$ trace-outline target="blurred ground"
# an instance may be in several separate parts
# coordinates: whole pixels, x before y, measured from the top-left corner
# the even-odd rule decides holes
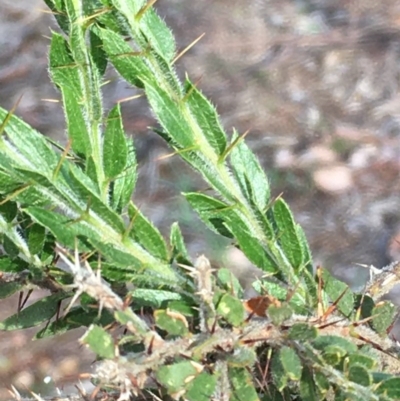
[[[183,49],[205,31],[206,36],[179,61],[179,73],[188,72],[194,82],[201,78],[199,86],[216,104],[228,131],[234,126],[241,132],[250,130],[247,140],[258,155],[270,178],[274,196],[283,193],[305,230],[313,249],[315,260],[354,284],[366,273],[356,263],[374,264],[379,267],[400,258],[400,0],[251,0],[164,0],[156,4],[178,38],[178,48]],[[3,0],[0,4],[0,105],[9,109],[24,94],[16,113],[43,133],[62,140],[64,124],[60,106],[40,99],[59,97],[48,80],[46,67],[49,26],[54,26],[50,16],[42,12],[46,7],[38,0]],[[139,153],[141,178],[135,196],[139,205],[165,233],[171,221],[180,220],[193,255],[202,251],[215,257],[225,246],[197,224],[194,216],[178,193],[202,187],[203,183],[176,159],[155,160],[169,151],[148,128],[155,124],[144,101],[136,100],[123,105],[127,132],[134,136]],[[68,337],[52,340],[50,347],[42,341],[29,343],[29,333],[0,334],[0,385],[22,382],[18,375],[28,372],[35,380],[57,370],[66,358],[74,358],[75,343]],[[135,92],[124,83],[115,80],[104,89],[108,105]],[[89,357],[73,359],[75,371],[88,369]],[[1,318],[11,313],[11,303],[2,301]],[[229,263],[243,267],[238,259],[230,258]],[[46,367],[40,370],[43,354]]]

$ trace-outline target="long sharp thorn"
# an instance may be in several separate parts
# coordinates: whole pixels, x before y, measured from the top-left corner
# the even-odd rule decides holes
[[[72,141],[73,140],[69,140],[64,150],[56,167],[53,173],[53,179],[56,179],[61,168],[63,163],[65,160],[71,147]]]
[[[18,99],[17,101],[8,113],[3,121],[0,125],[0,135],[2,134],[6,126],[12,117],[21,100],[23,95],[21,95]]]
[[[22,300],[24,292],[22,290],[21,292],[20,290],[19,295],[17,310],[17,314],[19,314],[22,308],[22,306],[21,308]]]
[[[24,300],[21,305],[21,309],[23,309],[25,305],[33,291],[33,289],[29,289],[29,290]]]
[[[172,60],[172,64],[173,64],[179,59],[186,53],[196,44],[205,36],[205,33],[202,33],[201,35],[192,42],[185,48]]]

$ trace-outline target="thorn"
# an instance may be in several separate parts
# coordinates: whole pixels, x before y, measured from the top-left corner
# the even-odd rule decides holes
[[[144,97],[144,94],[138,94],[140,95],[135,95],[117,100],[117,104],[118,102],[119,104],[124,102],[128,102],[128,101],[143,97]]]
[[[31,185],[32,184],[28,183],[21,186],[21,187],[17,189],[12,193],[10,194],[4,199],[0,202],[0,206],[11,200],[30,187]],[[1,132],[0,134],[1,136]]]
[[[202,78],[202,75],[196,82],[192,83],[189,80],[189,82],[191,86],[190,88],[184,96],[181,101],[183,104],[189,98],[191,94],[194,90],[195,89],[197,89],[197,85],[201,82]]]
[[[214,334],[216,330],[218,321],[218,319],[216,316],[210,330],[210,334]]]
[[[68,314],[71,309],[73,305],[82,293],[83,292],[77,291],[74,295],[71,301],[68,306],[64,311],[63,316],[64,317]]]
[[[151,6],[155,4],[157,0],[149,0],[147,4],[142,7],[136,15],[135,18],[138,22],[140,20],[145,13]]]
[[[8,390],[11,396],[14,398],[18,401],[22,401],[22,398],[20,394],[16,388],[12,385],[11,384],[11,389]]]
[[[126,309],[130,304],[132,299],[132,295],[133,294],[129,293],[128,294],[125,298],[123,304],[123,309]]]
[[[84,380],[90,379],[92,378],[92,374],[87,372],[83,372],[85,373],[81,373],[78,375],[79,379],[86,379]]]
[[[37,11],[38,9],[38,11],[46,14],[57,15],[64,15],[66,14],[57,11],[47,10],[49,9],[36,8]]]
[[[58,103],[61,101],[57,99],[43,98],[39,100],[52,103]]]
[[[22,94],[17,100],[15,104],[13,105],[11,109],[7,114],[4,120],[0,125],[0,135],[2,134],[6,126],[14,114],[14,113],[18,106],[23,96]]]
[[[153,349],[155,337],[153,336],[150,341],[150,343],[147,350],[146,351],[147,355],[151,355],[153,353]]]
[[[174,63],[179,59],[186,53],[195,45],[205,36],[205,33],[202,33],[201,35],[192,42],[185,48],[172,60],[172,64],[176,64]]]
[[[242,135],[237,137],[225,150],[221,155],[219,158],[218,162],[220,165],[220,163],[224,162],[228,155],[231,153],[235,146],[236,146],[242,141],[243,141],[250,131],[250,130],[245,131]]]
[[[39,397],[41,396],[37,394],[32,391],[30,391],[31,395],[38,401],[46,401],[41,397]]]
[[[68,154],[72,144],[72,139],[70,139],[67,144],[65,148],[62,153],[58,163],[53,173],[53,179],[55,180],[57,177],[62,165]]]
[[[131,231],[133,227],[133,225],[138,215],[140,210],[139,207],[136,207],[136,209],[135,213],[130,220],[128,226],[122,236],[123,241],[128,236]],[[130,201],[130,206],[131,204],[134,208],[135,206],[132,201]]]
[[[134,56],[144,56],[142,55],[146,53],[143,51],[134,51],[130,52],[127,52],[114,55],[113,57],[117,57]]]
[[[316,271],[316,272],[318,279],[318,304],[317,317],[320,318],[324,315],[323,303],[322,298],[322,288],[323,284],[322,275],[322,267],[319,265],[318,264]]]
[[[198,147],[199,146],[195,145],[184,149],[178,150],[172,153],[165,155],[159,157],[154,160],[156,161],[160,161],[174,156],[177,155],[187,152],[192,151],[197,149]]]
[[[340,301],[346,293],[348,291],[349,287],[346,287],[345,289],[333,303],[333,304],[329,306],[329,307],[326,311],[321,318],[322,321],[326,320],[328,316],[332,314],[337,308],[337,306]]]
[[[22,298],[24,293],[25,292],[21,291],[20,290],[19,295],[17,307],[17,314],[19,314],[22,308],[21,306],[22,302]]]
[[[316,325],[317,328],[322,330],[328,327],[336,325],[336,324],[341,322],[346,321],[346,318],[343,318],[330,322],[323,324]]]
[[[58,302],[56,316],[56,323],[58,322],[60,317],[61,305],[62,301],[60,299]]]
[[[91,394],[89,399],[92,400],[94,400],[101,389],[101,387],[99,384],[98,387],[97,385]]]
[[[24,307],[29,298],[33,291],[33,289],[29,289],[29,290],[24,300],[20,306],[22,307],[20,309],[21,311]]]
[[[296,284],[294,288],[292,290],[288,291],[286,298],[286,302],[290,302],[290,301],[295,294],[301,283],[300,279]]]
[[[87,393],[85,389],[82,384],[83,383],[79,383],[79,387],[77,384],[74,384],[74,386],[77,390],[80,395],[83,399],[86,399]]]
[[[81,20],[82,23],[90,22],[92,20],[97,17],[107,13],[112,10],[110,9],[112,8],[106,7],[102,9],[101,9],[95,13],[82,19]]]

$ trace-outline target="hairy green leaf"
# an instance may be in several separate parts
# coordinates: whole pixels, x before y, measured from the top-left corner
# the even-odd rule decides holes
[[[21,311],[7,318],[0,323],[0,330],[12,331],[13,330],[23,329],[36,326],[52,318],[56,313],[59,307],[58,302],[70,296],[70,294],[64,293],[57,293],[52,295],[42,298],[31,305],[25,308]]]
[[[270,199],[270,193],[269,184],[266,176],[257,159],[243,140],[239,140],[233,147],[230,157],[232,169],[244,195],[258,208],[261,213],[265,212]],[[237,133],[235,133],[232,138],[233,142],[238,139]]]
[[[158,230],[141,212],[133,203],[130,203],[128,210],[129,216],[131,221],[129,234],[134,240],[140,244],[153,255],[161,260],[168,262],[169,258],[167,246],[161,234]]]
[[[208,142],[219,156],[226,150],[226,135],[220,123],[218,115],[215,109],[202,93],[197,89],[191,81],[188,78],[185,83],[186,98],[186,102],[190,110],[202,131],[206,137]]]
[[[245,316],[244,313],[245,312],[244,307],[241,301],[237,298],[229,294],[224,294],[218,303],[217,308],[217,312],[227,320],[228,322],[234,326],[239,326],[243,321]]]
[[[115,347],[114,342],[112,337],[106,330],[99,326],[95,325],[91,325],[84,335],[81,339],[81,342],[88,345],[94,353],[100,357],[108,359],[114,358],[115,354]]]
[[[110,179],[116,178],[124,169],[126,167],[128,155],[128,150],[124,131],[122,121],[120,106],[116,105],[109,113],[107,120],[107,126],[104,134],[103,151],[103,158],[105,174]]]

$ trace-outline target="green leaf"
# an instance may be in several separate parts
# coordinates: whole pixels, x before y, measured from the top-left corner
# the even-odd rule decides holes
[[[172,252],[172,259],[176,259],[178,263],[187,265],[191,265],[191,263],[189,255],[185,245],[183,236],[177,222],[172,224],[171,229],[170,238],[170,242],[172,249],[171,254]]]
[[[71,224],[71,220],[66,217],[50,211],[35,207],[30,207],[24,210],[29,216],[43,226],[50,230],[59,242],[72,248],[74,247],[75,239],[77,235],[79,223]]]
[[[286,301],[288,293],[288,288],[286,284],[272,276],[273,277],[268,277],[264,279],[260,279],[253,283],[253,287],[258,293],[263,294],[267,294],[282,301]]]
[[[246,346],[242,346],[238,345],[235,345],[233,353],[227,356],[226,360],[229,367],[249,367],[249,368],[253,366],[257,360],[257,356],[255,350]]]
[[[131,220],[130,230],[129,235],[146,249],[154,256],[166,262],[169,260],[169,256],[166,244],[161,234],[158,230],[141,212],[133,203],[130,203],[128,210],[129,216]]]
[[[251,401],[260,401],[253,383],[252,377],[248,370],[244,368],[235,368],[231,367],[228,372],[232,390],[230,401],[244,401],[242,400]]]
[[[283,392],[279,391],[273,383],[268,383],[268,387],[267,390],[261,399],[263,401],[285,401],[290,400],[290,395],[287,387]]]
[[[171,311],[176,311],[188,317],[192,317],[197,315],[195,306],[194,306],[192,302],[182,301],[170,301],[168,304],[168,309],[173,310]]]
[[[348,375],[349,380],[366,387],[370,386],[372,382],[372,378],[368,371],[364,366],[358,365],[353,365],[349,367],[347,375]]]
[[[323,269],[322,274],[324,285],[324,289],[327,294],[332,302],[336,302],[339,297],[346,291],[338,303],[338,310],[346,316],[350,316],[354,309],[354,296],[348,285],[338,280],[331,275],[327,269]]]
[[[63,31],[68,34],[69,30],[69,24],[65,9],[63,6],[63,0],[44,0],[44,1],[53,13],[54,16],[57,21],[58,24]]]
[[[58,162],[58,157],[48,144],[42,135],[20,119],[12,114],[6,125],[5,129],[8,138],[16,147],[12,149],[4,144],[4,137],[0,137],[0,153],[4,151],[9,155],[12,153],[12,159],[8,159],[13,166],[22,166],[33,171],[36,171],[45,176],[51,175]],[[9,113],[0,107],[0,124],[6,119]],[[7,159],[1,162],[7,164]]]
[[[372,323],[374,330],[379,334],[387,334],[388,330],[392,325],[395,319],[396,319],[397,309],[391,302],[387,301],[388,302],[383,302],[376,305],[373,310],[372,313],[373,316]]]
[[[120,175],[116,177],[113,183],[112,200],[112,206],[116,211],[121,212],[127,205],[130,201],[136,184],[137,178],[137,164],[134,146],[132,139],[126,139],[127,149],[127,159],[126,166]]]
[[[239,140],[233,148],[230,157],[232,169],[243,193],[246,198],[251,200],[256,207],[263,213],[265,212],[270,199],[270,190],[267,178],[257,159],[243,140]],[[238,136],[235,131],[231,141],[237,140]]]
[[[243,290],[237,278],[232,272],[232,271],[226,268],[220,268],[219,270],[218,268],[217,276],[220,286],[236,297],[242,298],[243,294]]]
[[[150,69],[146,64],[142,55],[130,47],[119,34],[113,32],[107,29],[99,29],[99,33],[103,43],[103,48],[108,55],[109,59],[116,69],[126,81],[137,87],[143,87],[143,81],[149,82],[153,80],[153,75]]]
[[[80,83],[79,69],[72,56],[67,41],[59,34],[53,32],[50,48],[49,60],[50,64],[50,71],[53,82],[60,88],[63,98],[64,110],[67,123],[68,134],[72,142],[72,147],[74,151],[87,157],[91,154],[92,147],[90,137],[87,128],[82,105],[80,103],[83,96]]]
[[[138,288],[129,292],[130,295],[132,295],[132,300],[135,306],[135,309],[140,307],[147,306],[154,308],[159,308],[163,306],[167,302],[174,300],[179,301],[183,300],[183,296],[177,293],[172,291],[153,289],[142,289]]]
[[[147,97],[150,104],[161,125],[182,149],[192,148],[195,144],[193,129],[185,118],[182,110],[182,106],[163,89],[157,85],[146,84],[145,88]]]
[[[302,364],[300,359],[296,352],[292,349],[286,346],[285,346],[280,349],[279,353],[279,357],[281,361],[282,366],[290,380],[296,380],[294,381],[300,380],[302,373]]]
[[[163,330],[164,330],[173,336],[184,336],[188,331],[188,323],[185,317],[181,314],[177,312],[166,310],[157,310],[154,312],[154,316],[156,323],[156,325]]]
[[[145,321],[137,315],[129,308],[126,308],[122,311],[116,311],[114,314],[115,320],[123,325],[128,325],[135,328],[135,332],[142,336],[147,334],[150,331]]]
[[[316,393],[315,382],[314,382],[312,373],[309,368],[305,366],[302,372],[300,384],[300,392],[301,400],[304,401],[318,401],[319,399]]]
[[[8,201],[4,203],[0,202],[0,215],[4,217],[5,220],[9,223],[13,221],[17,215],[18,211],[18,207],[16,203],[17,202]],[[1,186],[1,181],[0,184]]]
[[[354,343],[344,338],[339,336],[329,335],[320,335],[312,342],[313,346],[317,349],[323,351],[332,346],[336,346],[340,349],[344,350],[345,353],[355,353],[357,350],[357,345]]]
[[[189,361],[184,361],[169,365],[165,365],[160,367],[156,373],[157,381],[167,388],[170,393],[174,393],[182,390],[186,387],[187,379],[192,376],[196,376],[197,373],[199,373],[197,368],[195,364]]]
[[[137,15],[142,8],[146,5],[146,1],[144,0],[129,1],[123,0],[111,0],[111,2],[115,8],[131,22],[135,22],[135,24],[132,23],[131,25],[136,25],[137,23]]]
[[[279,352],[274,352],[274,353],[271,360],[271,370],[270,370],[273,382],[279,391],[282,391],[287,385],[288,381],[288,377],[283,367],[282,362],[279,356]]]
[[[106,54],[103,49],[103,43],[96,26],[92,26],[89,32],[90,36],[90,49],[91,57],[94,63],[97,68],[99,76],[103,76],[106,70],[107,66],[107,59]]]
[[[193,115],[211,147],[213,148],[217,155],[222,155],[226,148],[226,135],[220,123],[218,115],[215,109],[208,100],[193,84],[189,79],[186,79],[185,86],[186,98],[186,102],[192,114]]]
[[[279,307],[272,305],[270,305],[267,311],[267,315],[269,316],[272,321],[274,325],[279,326],[282,324],[292,316],[293,312],[289,305],[287,305],[283,304],[283,305]]]
[[[209,196],[197,193],[185,193],[183,194],[194,210],[198,213],[202,220],[206,223],[209,228],[218,233],[229,238],[232,238],[232,234],[231,234],[224,224],[224,220],[227,218],[228,213],[233,214],[232,209],[225,203]]]
[[[292,340],[299,341],[307,341],[312,340],[316,338],[318,334],[318,330],[313,326],[306,323],[296,323],[289,329],[288,334],[288,338]]]
[[[29,264],[25,261],[20,259],[12,259],[7,256],[0,256],[0,272],[18,273],[28,269],[29,268]]]
[[[25,283],[17,282],[0,282],[0,299],[3,299],[7,298],[13,294],[18,291],[22,291],[24,288],[26,284]]]
[[[91,325],[84,335],[80,340],[83,344],[87,344],[95,354],[102,358],[109,359],[113,359],[115,356],[115,348],[114,341],[111,335],[105,330],[101,327],[96,325]]]
[[[305,234],[303,229],[300,225],[296,224],[297,234],[297,236],[300,242],[302,249],[303,259],[303,263],[309,274],[314,275],[312,254]]]
[[[66,315],[54,321],[38,332],[34,338],[38,339],[50,337],[62,334],[66,332],[83,326],[87,327],[94,323],[98,323],[105,326],[114,322],[114,318],[107,310],[103,310],[101,315],[99,318],[99,311],[95,309],[93,310],[88,310],[79,306],[74,308]]]
[[[195,193],[185,193],[184,195],[191,205],[199,214],[203,221],[213,230],[229,238],[233,235],[237,240],[241,249],[249,259],[253,263],[265,271],[275,273],[277,270],[277,265],[272,257],[266,251],[260,243],[259,239],[251,233],[251,229],[245,225],[240,214],[232,207],[218,200],[206,195]]]
[[[18,246],[10,239],[8,235],[5,235],[3,239],[3,246],[4,250],[8,256],[10,256],[12,259],[17,257],[19,254],[20,250]]]
[[[171,31],[162,19],[158,16],[153,8],[149,8],[143,16],[140,21],[140,29],[153,49],[160,55],[168,62],[171,62],[175,54],[175,41],[173,35]]]
[[[224,294],[218,303],[217,308],[217,312],[223,317],[231,324],[234,326],[238,326],[244,321],[245,315],[245,310],[241,300],[229,294]]]
[[[305,262],[310,262],[304,260],[303,248],[302,243],[303,239],[300,239],[298,235],[298,230],[292,214],[287,204],[283,199],[279,198],[275,202],[273,206],[273,212],[275,221],[278,231],[277,236],[282,249],[294,269],[298,272],[303,267]]]
[[[58,309],[58,302],[70,296],[70,294],[64,293],[58,293],[43,298],[19,312],[7,318],[0,323],[0,330],[12,331],[13,330],[23,329],[36,326],[51,319],[56,313]]]
[[[45,242],[46,236],[45,228],[41,225],[37,224],[32,224],[30,228],[29,227],[28,241],[28,245],[29,249],[32,254],[37,254],[41,252],[43,248]]]
[[[375,369],[377,364],[377,360],[367,355],[357,353],[355,354],[350,354],[347,358],[347,359],[349,366],[355,365],[359,365],[364,367],[369,370]]]
[[[212,395],[214,394],[217,383],[217,376],[203,371],[197,376],[192,380],[191,380],[187,386],[187,391],[184,396],[186,400],[193,401],[208,401],[212,399]]]
[[[320,372],[315,372],[314,375],[314,382],[322,396],[325,396],[327,392],[328,392],[330,388],[330,384],[328,380],[324,374]],[[305,372],[305,370],[303,370],[303,375]]]
[[[97,224],[103,226],[112,227],[117,232],[121,234],[124,232],[125,228],[120,216],[100,199],[100,195],[92,181],[79,169],[73,166],[69,169],[70,173],[68,177],[70,188],[84,201],[85,207],[82,211],[82,215],[87,207],[90,206],[89,210],[90,220],[93,216],[92,224]]]
[[[123,127],[121,113],[119,103],[109,112],[106,129],[104,135],[103,152],[104,170],[107,177],[112,179],[118,176],[126,166],[128,154],[128,150]]]
[[[394,377],[386,380],[380,383],[376,390],[375,390],[377,394],[382,394],[393,399],[399,399],[400,397],[400,378],[398,377]]]

